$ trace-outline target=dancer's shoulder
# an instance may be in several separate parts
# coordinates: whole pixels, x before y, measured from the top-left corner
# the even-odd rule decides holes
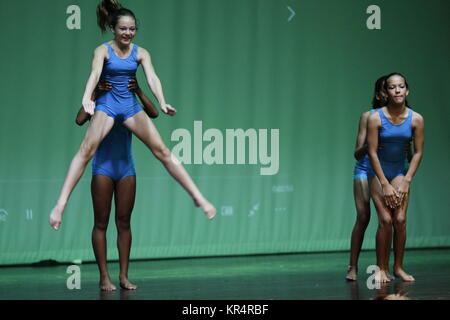
[[[360,119],[363,120],[367,120],[369,117],[371,113],[370,109],[369,111],[366,111],[361,114]]]
[[[422,115],[415,111],[411,110],[412,112],[412,121],[418,123],[416,122],[423,123],[424,121],[424,119]]]
[[[94,50],[94,54],[100,54],[105,55],[109,52],[108,51],[107,43],[102,43],[101,45],[97,46]]]
[[[138,46],[138,56],[139,54],[146,55],[150,55],[148,50],[142,47]]]
[[[143,62],[141,61],[146,60],[151,61],[150,54],[148,50],[142,47],[138,47],[137,57],[139,62]]]
[[[370,123],[376,125],[381,125],[381,118],[377,108],[373,111],[367,111],[368,115],[367,117],[367,121],[368,125]]]

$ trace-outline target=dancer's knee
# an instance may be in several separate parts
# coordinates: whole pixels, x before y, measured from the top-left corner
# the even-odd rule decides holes
[[[171,153],[170,151],[165,145],[161,144],[157,146],[154,151],[155,155],[161,162],[165,163],[171,160]]]
[[[123,231],[127,231],[130,230],[130,216],[124,215],[122,216],[118,216],[120,217],[116,218],[116,226],[119,232]]]
[[[400,228],[404,229],[406,226],[406,217],[402,216],[396,216],[394,220],[394,225],[396,229],[400,229]]]
[[[370,221],[370,216],[362,215],[363,216],[358,216],[357,219],[356,223],[359,228],[366,229]]]
[[[107,231],[108,223],[107,221],[95,221],[94,224],[94,230],[97,231],[105,232]]]
[[[87,162],[91,160],[94,155],[96,151],[96,149],[93,143],[87,142],[83,142],[80,147],[79,151],[79,155],[83,160]]]
[[[389,216],[384,216],[379,219],[379,226],[383,228],[392,227],[393,223],[392,218]]]

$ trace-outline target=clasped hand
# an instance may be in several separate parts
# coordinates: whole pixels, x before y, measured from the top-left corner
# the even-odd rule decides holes
[[[386,204],[389,208],[394,209],[395,209],[401,206],[409,191],[409,183],[403,179],[396,190],[391,184],[387,184],[383,189],[383,196]]]

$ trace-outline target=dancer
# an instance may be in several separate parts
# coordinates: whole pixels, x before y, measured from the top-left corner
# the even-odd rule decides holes
[[[383,76],[376,80],[374,91],[374,96],[372,100],[372,109],[363,113],[360,118],[355,150],[354,156],[357,161],[355,165],[354,172],[353,188],[354,198],[357,213],[356,220],[352,233],[351,240],[350,262],[347,271],[346,279],[352,281],[357,280],[358,262],[359,256],[364,238],[364,235],[370,220],[370,195],[367,174],[367,168],[369,165],[369,161],[367,153],[367,121],[371,113],[377,109],[385,105],[387,100],[387,95],[384,89],[384,85],[386,76]]]
[[[131,42],[137,31],[136,20],[135,16],[131,10],[121,7],[118,1],[110,0],[104,0],[97,7],[98,24],[103,32],[109,26],[114,34],[114,39],[95,48],[91,71],[84,94],[82,103],[85,111],[92,115],[91,122],[79,150],[72,160],[57,202],[50,214],[49,223],[55,230],[59,229],[65,207],[73,190],[81,177],[88,163],[92,158],[101,142],[116,122],[121,123],[141,140],[163,164],[169,173],[179,182],[192,198],[196,206],[200,207],[208,218],[212,219],[216,214],[216,210],[201,193],[180,162],[173,160],[170,150],[166,147],[153,123],[144,113],[136,101],[135,95],[127,89],[127,83],[135,74],[138,64],[142,65],[148,85],[157,99],[163,112],[173,116],[177,111],[166,103],[163,93],[161,83],[154,70],[148,51]],[[112,84],[111,90],[99,96],[95,102],[91,99],[94,89],[101,77]]]
[[[128,280],[128,268],[132,237],[130,225],[131,214],[134,206],[136,185],[136,181],[133,157],[131,151],[131,132],[120,124],[115,123],[112,129],[99,146],[93,160],[91,190],[94,212],[94,224],[92,232],[92,243],[96,260],[100,274],[99,288],[103,291],[112,291],[117,290],[110,278],[107,266],[107,247],[106,234],[111,208],[112,197],[114,193],[116,208],[116,215],[115,220],[118,234],[117,243],[119,254],[119,263],[120,267],[119,284],[122,289],[133,290],[138,288]],[[141,101],[148,116],[155,119],[159,113],[152,103],[140,89],[136,79],[131,79],[127,89],[135,92]],[[90,115],[81,107],[76,118],[76,123],[81,126],[90,119]],[[93,95],[93,99],[102,92],[111,90],[111,83],[100,81]]]
[[[419,166],[422,158],[424,141],[424,121],[421,115],[407,107],[406,97],[409,93],[409,86],[404,76],[398,73],[392,73],[386,77],[385,88],[387,95],[387,105],[371,115],[368,120],[368,152],[371,165],[368,171],[370,193],[377,211],[379,221],[376,239],[377,264],[380,269],[376,276],[376,282],[389,282],[387,263],[392,239],[392,228],[394,228],[394,275],[405,281],[415,281],[414,277],[406,273],[403,268],[403,261],[406,238],[406,215],[409,199],[409,190],[411,181]],[[408,170],[405,170],[405,146],[413,137],[414,151]],[[382,149],[377,150],[380,144]]]

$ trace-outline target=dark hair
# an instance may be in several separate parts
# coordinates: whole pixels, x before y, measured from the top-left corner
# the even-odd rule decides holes
[[[384,88],[387,92],[388,86],[387,80],[391,77],[394,76],[399,76],[403,78],[407,89],[409,89],[409,87],[408,83],[406,79],[402,74],[397,72],[393,72],[386,76],[384,87]],[[409,104],[406,98],[405,97],[405,102],[406,106],[410,108]]]
[[[110,27],[114,28],[116,25],[120,17],[125,16],[129,16],[133,18],[137,24],[136,18],[133,12],[126,8],[122,7],[118,0],[104,0],[98,4],[97,9],[97,23],[103,33]]]
[[[376,82],[375,81],[374,95],[372,101],[372,108],[375,109],[382,107],[387,104],[387,100],[385,96],[382,96],[383,92],[386,95],[385,83],[387,78],[386,76],[381,76],[383,77],[378,78]]]

